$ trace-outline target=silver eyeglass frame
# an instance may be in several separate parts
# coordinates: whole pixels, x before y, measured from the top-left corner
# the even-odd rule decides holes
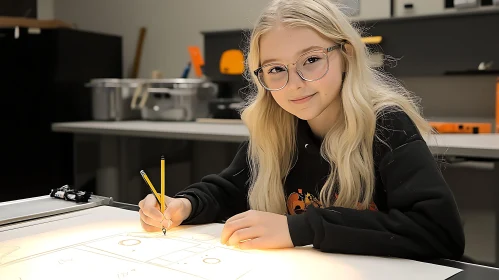
[[[303,56],[315,51],[319,50],[323,51],[326,56],[327,60],[327,68],[323,75],[315,79],[308,79],[304,77],[300,71],[296,71],[302,80],[309,81],[316,81],[321,79],[328,73],[329,69],[329,58],[328,53],[333,51],[339,48],[343,48],[345,41],[330,47],[321,49],[314,49],[306,52],[301,55],[300,56],[295,62],[287,65],[276,63],[276,65],[278,65],[283,66],[286,70],[287,74],[287,78],[285,84],[281,87],[277,89],[271,89],[266,86],[265,86],[264,82],[261,81],[259,75],[260,71],[262,71],[263,67],[273,63],[266,64],[259,67],[254,71],[253,72],[254,74],[257,78],[259,82],[266,90],[271,91],[278,91],[284,88],[289,82],[289,65],[295,65]]]

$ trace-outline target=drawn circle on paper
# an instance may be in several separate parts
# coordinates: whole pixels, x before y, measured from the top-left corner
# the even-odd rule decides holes
[[[119,241],[119,245],[126,246],[133,246],[137,245],[141,243],[141,241],[136,239],[125,239],[127,240],[123,240]]]
[[[221,262],[221,260],[217,258],[207,258],[203,259],[203,262],[207,264],[217,264]]]
[[[214,239],[215,237],[211,235],[205,234],[194,234],[193,236],[192,234],[192,239],[198,241],[208,241]]]

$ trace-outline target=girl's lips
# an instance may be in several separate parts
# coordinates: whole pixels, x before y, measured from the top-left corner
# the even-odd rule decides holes
[[[314,94],[303,97],[297,98],[299,99],[295,99],[289,100],[292,102],[296,104],[301,104],[309,101],[312,97],[316,95],[316,93],[314,93]]]

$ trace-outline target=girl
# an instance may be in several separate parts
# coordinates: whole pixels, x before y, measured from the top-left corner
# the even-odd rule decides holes
[[[464,235],[456,202],[423,138],[431,133],[431,127],[420,115],[418,105],[407,91],[395,81],[370,66],[368,51],[360,36],[339,9],[329,0],[276,0],[271,3],[258,20],[252,33],[247,62],[256,92],[241,114],[250,134],[249,141],[243,143],[231,164],[219,174],[207,176],[171,198],[166,196],[167,210],[161,213],[154,197],[150,195],[139,203],[141,222],[144,229],[150,231],[186,224],[197,224],[225,221],[220,242],[245,249],[284,248],[309,245],[326,252],[387,256],[418,259],[443,258],[460,258],[464,250]]]

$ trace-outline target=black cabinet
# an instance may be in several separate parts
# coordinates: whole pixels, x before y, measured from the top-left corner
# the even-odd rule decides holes
[[[37,18],[37,0],[0,0],[0,16],[19,17]]]
[[[47,29],[5,28],[0,30],[0,91],[2,95],[2,106],[0,119],[2,132],[2,148],[1,157],[4,168],[1,172],[2,186],[0,201],[4,201],[48,194],[51,188],[73,183],[73,148],[72,135],[51,132],[51,123],[58,122],[91,120],[91,94],[84,84],[93,78],[122,78],[122,46],[121,37],[93,33],[69,29]]]
[[[383,69],[396,77],[421,76],[467,75],[485,74],[499,75],[499,39],[497,28],[499,24],[499,9],[490,9],[490,10],[432,15],[360,21],[354,23],[362,32],[362,37],[375,36],[382,36],[384,40],[378,45],[369,46],[373,51],[385,54],[387,59]],[[205,68],[207,75],[215,80],[240,82],[241,77],[229,76],[221,74],[218,68],[220,56],[227,49],[236,49],[245,50],[248,45],[250,29],[208,32],[204,32],[206,64]],[[477,71],[481,62],[488,63],[493,61],[492,68],[488,71]]]
[[[390,60],[385,65],[384,69],[397,77],[408,76],[437,76],[462,74],[467,75],[482,74],[486,73],[495,75],[499,73],[499,36],[497,36],[497,26],[499,26],[499,9],[483,12],[474,12],[402,18],[397,18],[384,20],[357,22],[365,32],[364,36],[382,36],[383,40],[379,46],[375,46],[376,50],[390,56]],[[478,72],[478,67],[482,62],[486,63],[494,61],[491,71]]]

